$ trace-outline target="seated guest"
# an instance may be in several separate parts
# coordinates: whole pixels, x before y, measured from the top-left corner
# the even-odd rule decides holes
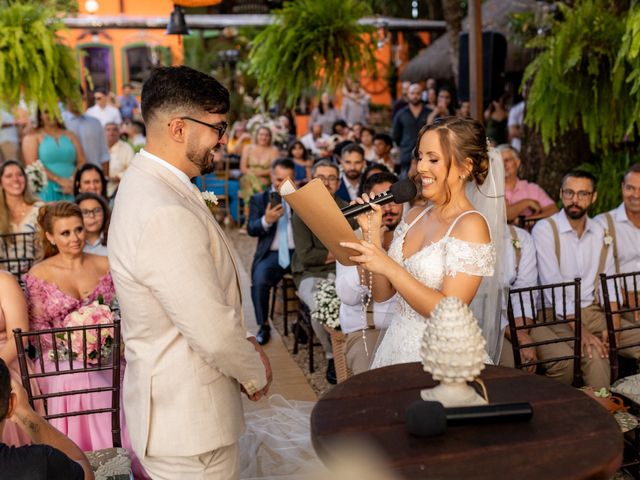
[[[609,386],[610,376],[608,356],[608,336],[604,311],[601,305],[599,273],[613,274],[615,270],[612,251],[605,239],[605,231],[599,224],[588,217],[588,210],[597,198],[595,176],[583,171],[574,171],[564,176],[560,193],[563,204],[563,210],[536,224],[532,232],[537,254],[539,278],[541,284],[552,284],[572,281],[576,278],[582,278],[580,299],[572,298],[569,290],[566,300],[568,315],[573,315],[577,305],[581,305],[582,341],[582,353],[597,365],[590,370],[583,371],[585,384],[599,388]],[[620,346],[640,344],[640,330],[625,330],[618,335]],[[629,347],[621,351],[622,355],[636,359],[640,358],[640,347]],[[550,327],[556,334],[569,336],[567,323]],[[613,318],[617,327],[631,324],[626,319]],[[562,311],[563,298],[555,298],[557,311]],[[546,298],[547,304],[552,304],[552,298]]]
[[[299,297],[312,311],[316,308],[314,296],[318,282],[335,273],[335,258],[303,222],[297,214],[293,213],[292,220],[293,239],[296,247],[291,262],[291,269]],[[339,181],[339,171],[337,165],[328,160],[320,160],[312,166],[312,179],[319,178],[333,196],[339,208],[345,207],[349,204],[335,195]],[[325,352],[328,363],[326,378],[331,383],[336,383],[335,367],[329,334],[325,331],[322,325],[312,319],[312,325],[315,333],[320,341]]]
[[[109,161],[103,165],[104,172],[109,179],[107,190],[107,194],[111,197],[114,193],[123,175],[131,163],[135,154],[132,146],[128,143],[120,139],[119,127],[114,123],[108,123],[104,128],[109,149],[110,155]]]
[[[640,226],[640,164],[636,163],[625,172],[621,186],[622,194],[622,202],[617,208],[596,216],[594,220],[607,230],[614,239],[612,243],[616,273],[628,273],[640,271]]]
[[[13,331],[16,327],[25,332],[29,330],[29,321],[26,301],[23,293],[15,277],[7,272],[0,271],[0,360],[8,367],[11,378],[17,382],[21,379],[17,356],[17,351]],[[16,446],[24,445],[30,443],[30,436],[11,421],[5,425],[4,432],[0,429],[0,443]],[[35,395],[40,393],[36,382],[32,380],[31,387]],[[27,360],[28,366],[32,368],[31,360]],[[3,414],[0,410],[0,419]]]
[[[295,168],[295,180],[297,184],[307,183],[311,177],[311,167],[313,163],[313,160],[304,145],[301,141],[296,141],[288,148],[288,157],[293,161]]]
[[[336,196],[347,202],[353,201],[357,196],[360,184],[362,173],[365,167],[364,150],[358,145],[353,143],[347,145],[341,150],[340,159],[340,165],[342,169],[342,177],[336,193]]]
[[[371,176],[382,173],[390,173],[386,166],[382,164],[378,163],[372,163],[365,168],[362,175],[362,178],[358,192],[358,197],[361,197],[365,192],[364,188],[367,181]]]
[[[367,162],[372,162],[377,161],[377,155],[373,144],[375,136],[375,132],[372,128],[368,127],[362,127],[361,138],[359,145],[363,148],[364,153],[364,157]]]
[[[333,123],[332,128],[332,138],[334,139],[334,143],[338,143],[344,141],[352,141],[351,132],[346,122],[340,119]]]
[[[107,306],[114,299],[115,293],[106,257],[83,253],[85,235],[81,210],[77,205],[67,202],[56,202],[45,205],[40,211],[38,219],[42,261],[34,265],[24,278],[31,328],[35,330],[64,327],[64,321],[68,314],[102,297]],[[52,425],[65,434],[69,435],[85,451],[112,447],[110,414],[104,414],[76,416],[51,420]],[[46,393],[61,391],[86,389],[99,386],[104,387],[111,385],[111,373],[107,371],[94,372],[43,378],[38,382],[42,391]],[[48,414],[62,413],[82,409],[108,408],[111,404],[111,394],[104,392],[97,394],[88,394],[75,397],[56,397],[48,399]],[[46,371],[54,370],[54,362],[47,357],[43,359]],[[43,338],[43,348],[52,349],[50,338]]]
[[[329,144],[331,139],[330,135],[323,133],[323,128],[321,124],[313,124],[310,129],[310,132],[301,137],[300,141],[311,154],[317,157],[325,156]]]
[[[385,133],[379,133],[374,136],[373,145],[377,160],[377,162],[386,166],[390,172],[395,172],[396,168],[396,165],[391,154],[391,151],[393,147],[393,142],[391,136]]]
[[[640,271],[640,223],[640,164],[636,163],[625,172],[621,186],[623,202],[615,209],[596,216],[594,220],[604,228],[612,238],[615,273],[628,273]],[[636,322],[640,322],[640,312],[629,312],[624,315],[631,321],[632,317]],[[635,295],[627,295],[627,301],[631,307],[636,307]],[[624,292],[625,295],[632,292]]]
[[[504,162],[505,178],[505,197],[507,205],[507,221],[512,222],[520,216],[523,216],[528,219],[537,219],[547,217],[557,212],[558,210],[554,202],[541,187],[536,184],[518,178],[518,172],[521,162],[519,155],[515,149],[506,143],[497,147],[497,149],[501,154]]]
[[[107,237],[109,225],[110,213],[110,209],[104,197],[90,192],[78,194],[75,203],[80,207],[83,219],[83,223],[85,231],[85,246],[83,252],[96,255],[107,256]]]
[[[9,428],[18,430],[34,444],[15,448],[8,446],[5,441],[0,442],[0,462],[3,478],[15,480],[50,479],[81,480],[93,480],[94,476],[90,463],[81,449],[71,440],[52,426],[30,407],[26,390],[11,376],[4,361],[0,358],[0,437]]]
[[[144,147],[146,143],[146,128],[144,123],[137,120],[131,121],[126,121],[121,130],[126,137],[128,143],[130,143],[136,153],[140,151]]]
[[[249,217],[247,229],[249,235],[258,237],[258,242],[252,266],[251,273],[252,280],[251,293],[256,318],[259,328],[256,339],[260,345],[266,344],[270,338],[270,330],[268,314],[269,306],[269,293],[271,288],[276,286],[286,272],[290,272],[290,261],[294,251],[294,240],[291,225],[291,211],[289,205],[281,199],[277,191],[280,185],[285,179],[294,177],[294,163],[289,159],[276,159],[271,166],[271,188],[264,192],[255,195],[250,199]]]
[[[532,237],[527,231],[513,225],[509,225],[505,230],[505,239],[503,243],[506,247],[503,253],[503,263],[505,284],[514,289],[537,286],[538,275],[535,246]],[[573,351],[569,343],[556,343],[520,349],[521,361],[525,363],[554,358],[567,357],[573,355]],[[541,365],[545,375],[570,385],[573,380],[573,362],[569,360],[560,360],[547,363]],[[540,326],[526,330],[518,330],[517,335],[520,344],[525,344],[561,338],[552,329],[546,326]],[[528,297],[521,303],[515,295],[511,299],[516,325],[533,324],[536,311],[532,310]],[[499,365],[513,368],[515,364],[508,320],[503,315],[504,340]],[[585,372],[593,367],[593,363],[586,356],[582,363],[582,368]],[[537,370],[535,365],[526,367],[527,371],[533,373]]]
[[[74,180],[74,196],[76,196],[80,193],[90,192],[107,198],[107,181],[102,169],[91,164],[85,164],[76,172]]]
[[[38,212],[43,203],[36,198],[30,190],[24,169],[17,161],[10,160],[0,164],[0,234],[21,233],[35,232]],[[35,258],[34,245],[18,242],[15,249],[9,245],[6,252],[0,245],[0,257],[17,258]]]
[[[362,298],[369,295],[368,286],[360,283],[362,275],[367,280],[366,273],[362,272],[360,268],[355,266],[345,266],[336,261],[336,291],[341,301],[340,310],[340,324],[342,332],[346,335],[345,355],[348,369],[355,375],[368,370],[379,337],[380,329],[386,329],[389,325],[395,305],[395,296],[382,303],[377,303],[370,300],[367,313],[363,315]],[[387,251],[392,241],[394,230],[401,220],[402,206],[392,202],[382,206],[383,238],[382,247]],[[399,179],[393,174],[387,172],[374,174],[364,181],[364,190],[371,197],[387,191]]]

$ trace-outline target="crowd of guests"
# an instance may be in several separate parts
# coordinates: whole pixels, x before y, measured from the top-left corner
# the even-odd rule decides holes
[[[39,439],[13,420],[20,411],[37,422],[41,412],[30,411],[23,398],[12,330],[17,327],[24,330],[62,327],[66,315],[100,296],[107,303],[115,297],[107,256],[110,209],[120,182],[135,154],[144,144],[144,124],[138,120],[138,104],[127,85],[117,108],[104,90],[92,92],[96,103],[83,114],[68,104],[60,120],[46,111],[37,111],[37,121],[23,132],[17,149],[3,148],[4,161],[0,166],[0,235],[34,233],[34,243],[16,255],[39,260],[27,272],[0,273],[0,427],[4,426],[1,445],[22,445]],[[247,233],[258,240],[251,270],[251,296],[259,329],[255,339],[263,345],[270,341],[269,293],[287,273],[292,275],[299,299],[311,312],[316,308],[314,295],[321,280],[334,277],[340,302],[340,322],[346,338],[347,367],[355,374],[367,370],[381,330],[387,327],[396,303],[394,297],[383,303],[370,302],[365,316],[360,305],[369,294],[357,266],[342,266],[280,196],[277,189],[286,178],[294,179],[299,186],[316,179],[323,183],[340,208],[365,194],[372,197],[388,190],[393,183],[416,172],[415,145],[420,128],[448,115],[469,116],[469,102],[461,102],[454,111],[451,91],[430,80],[425,84],[403,84],[402,96],[394,105],[391,131],[377,131],[369,125],[369,99],[355,81],[344,86],[341,110],[337,108],[325,92],[312,114],[308,132],[298,138],[293,134],[276,147],[273,130],[262,124],[249,133],[245,119],[235,123],[229,132],[226,153],[239,157],[241,197],[244,201]],[[597,180],[581,170],[567,173],[558,190],[559,206],[540,186],[519,178],[522,111],[520,103],[507,110],[503,99],[492,103],[485,113],[486,128],[504,162],[508,229],[503,255],[505,283],[514,288],[582,279],[581,298],[569,298],[570,315],[582,308],[582,367],[585,384],[596,387],[610,386],[608,344],[598,274],[640,271],[640,165],[633,165],[621,180],[622,203],[615,209],[593,219],[587,214],[597,197]],[[103,416],[76,417],[54,424],[73,441],[52,435],[50,444],[78,463],[88,479],[83,456],[76,449],[93,450],[110,446],[110,426]],[[388,251],[394,232],[410,206],[390,203],[383,207],[382,247]],[[570,355],[568,342],[523,349],[523,360],[533,361]],[[312,319],[312,326],[328,360],[326,376],[330,384],[337,381],[330,338],[324,327]],[[566,325],[518,332],[520,343],[567,336]],[[36,195],[31,191],[25,168],[39,160],[43,164],[49,184]],[[545,375],[570,383],[572,379],[571,360],[561,360],[544,366]],[[77,389],[109,383],[108,376],[98,372],[89,379],[69,378]],[[514,365],[509,328],[505,328],[501,365]],[[625,330],[620,336],[621,345],[640,342],[640,330]],[[85,394],[87,406],[100,409],[109,399]],[[49,402],[50,413],[71,408],[62,400]],[[537,315],[523,306],[515,315],[519,320]],[[44,392],[55,388],[44,380],[33,387]],[[640,348],[628,348],[625,355],[640,359]],[[638,318],[622,318],[621,325],[630,327]],[[534,224],[532,233],[515,225]],[[15,396],[6,393],[11,377]]]
[[[118,107],[108,100],[109,96],[102,90],[93,91],[94,105],[81,114],[73,104],[62,110],[62,120],[43,110],[38,110],[33,124],[21,125],[18,148],[7,150],[13,156],[0,163],[0,267],[10,272],[0,272],[0,423],[4,426],[1,445],[4,465],[25,465],[26,458],[4,447],[26,445],[33,441],[54,447],[67,455],[62,457],[43,448],[30,450],[30,458],[44,458],[32,472],[36,476],[40,471],[61,472],[59,478],[93,478],[91,470],[82,452],[112,447],[110,414],[67,417],[50,421],[56,434],[36,435],[27,426],[42,423],[43,408],[30,409],[21,385],[13,328],[20,328],[24,331],[64,327],[67,315],[97,300],[108,305],[116,298],[107,258],[109,218],[119,183],[139,149],[144,145],[144,125],[139,119],[138,105],[128,85]],[[42,378],[32,384],[33,394],[106,387],[111,385],[111,372],[105,371]],[[111,407],[111,394],[107,392],[47,399],[48,414],[62,413]],[[38,184],[28,177],[28,168],[40,161],[47,179],[46,186],[36,193],[32,189]],[[36,372],[43,364],[46,372],[55,368],[49,357],[29,365]],[[134,471],[138,477],[145,478],[139,463],[134,459]],[[43,352],[52,346],[48,338],[43,340]],[[129,445],[125,426],[122,437],[124,444]],[[31,419],[23,424],[19,418]]]

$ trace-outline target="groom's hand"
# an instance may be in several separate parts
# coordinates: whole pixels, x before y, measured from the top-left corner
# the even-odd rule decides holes
[[[273,377],[271,366],[269,360],[262,347],[258,343],[255,337],[248,337],[247,340],[251,342],[256,350],[259,354],[265,368],[265,372],[267,383],[263,389],[259,391],[252,395],[247,395],[250,400],[256,401],[263,397],[267,395],[272,381]],[[247,394],[246,390],[244,393]]]

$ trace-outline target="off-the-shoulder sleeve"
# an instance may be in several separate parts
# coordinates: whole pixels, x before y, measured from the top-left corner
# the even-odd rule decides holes
[[[496,253],[493,243],[482,244],[467,242],[453,237],[449,237],[446,246],[445,273],[453,277],[459,272],[471,275],[482,276],[489,276],[493,275],[496,258]]]

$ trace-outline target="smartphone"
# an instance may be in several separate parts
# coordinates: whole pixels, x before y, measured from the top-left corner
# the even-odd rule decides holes
[[[275,208],[277,206],[281,204],[281,195],[277,192],[273,191],[275,192],[271,192],[270,197],[270,202],[271,208]]]

